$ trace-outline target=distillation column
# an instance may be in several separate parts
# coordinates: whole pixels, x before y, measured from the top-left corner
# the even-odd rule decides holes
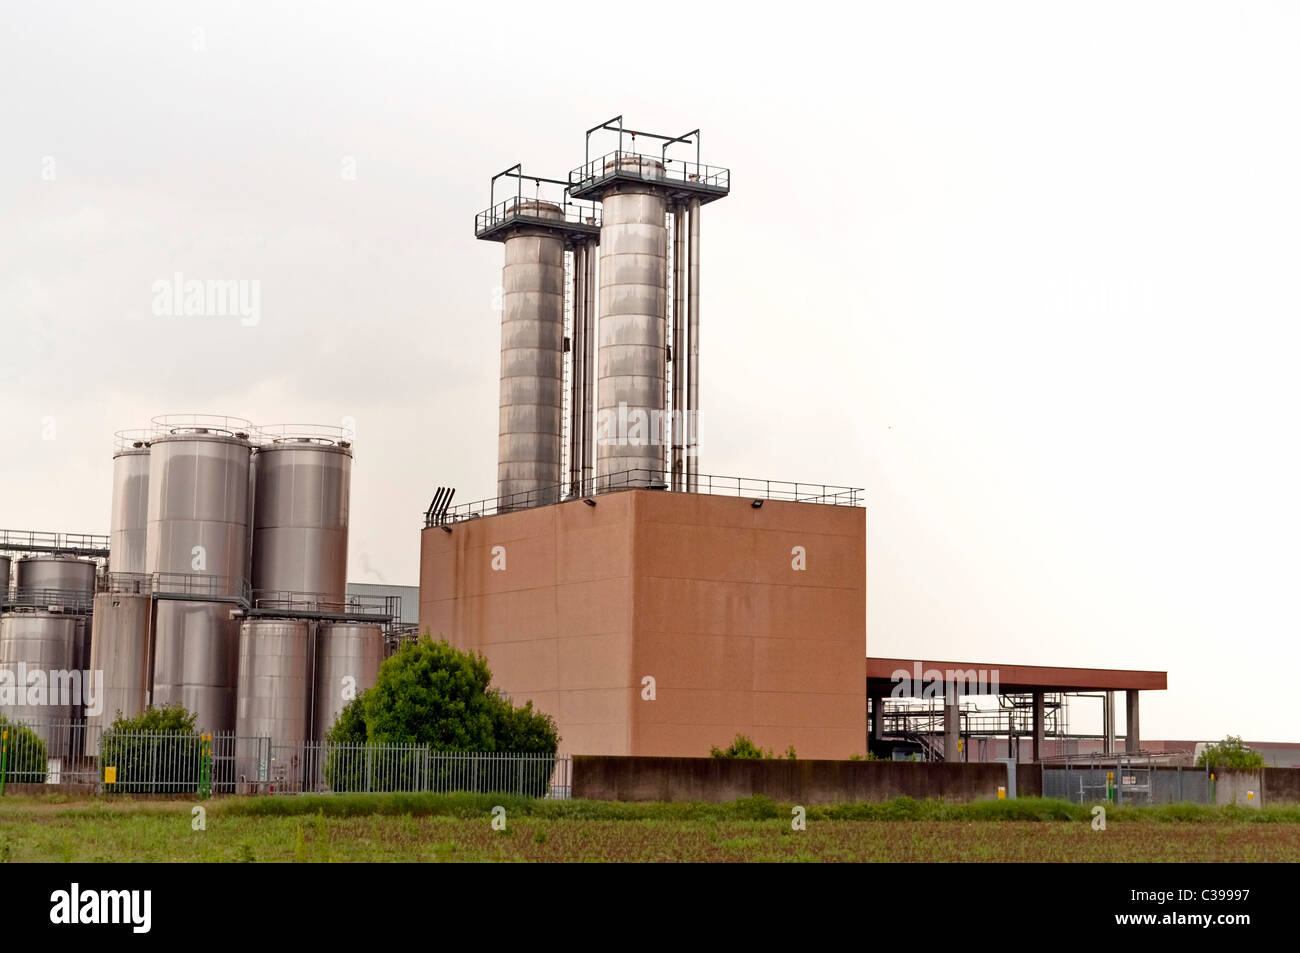
[[[562,414],[565,275],[564,263],[565,243],[561,232],[538,228],[520,227],[506,238],[503,283],[498,475],[498,491],[502,507],[556,502],[562,478]],[[525,200],[519,210],[531,217],[563,221],[563,210],[553,203]]]

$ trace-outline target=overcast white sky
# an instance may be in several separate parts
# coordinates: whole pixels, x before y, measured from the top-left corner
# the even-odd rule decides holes
[[[1289,678],[1298,668],[1297,261],[1300,256],[1300,8],[1280,3],[901,4],[701,5],[183,4],[4,4],[0,30],[0,527],[108,532],[112,432],[169,412],[224,413],[264,422],[357,420],[350,579],[415,584],[420,516],[437,484],[456,485],[460,502],[495,494],[501,246],[473,240],[490,175],[515,162],[560,178],[581,161],[584,129],[620,112],[643,129],[703,131],[703,160],[733,169],[733,195],[704,211],[701,471],[865,486],[868,496],[868,637],[870,654],[1169,670],[1170,691],[1144,698],[1143,735],[1300,740]],[[154,316],[151,285],[174,274],[261,281],[261,321]]]

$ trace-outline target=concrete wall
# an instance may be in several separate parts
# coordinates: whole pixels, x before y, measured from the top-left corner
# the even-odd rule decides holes
[[[528,699],[558,720],[564,753],[705,756],[712,745],[726,746],[739,731],[778,753],[793,745],[801,758],[843,758],[865,751],[865,510],[857,508],[769,501],[754,509],[750,499],[630,490],[596,497],[596,507],[577,501],[454,524],[450,533],[434,527],[422,533],[420,628],[461,648],[484,652],[498,685],[518,702]],[[491,569],[494,546],[505,547],[506,571]],[[643,678],[655,678],[655,700],[642,698]],[[806,569],[793,568],[795,546],[804,548]]]
[[[735,760],[696,758],[577,756],[573,759],[573,797],[580,798],[631,801],[727,801],[761,794],[779,802],[817,804],[888,800],[900,796],[965,801],[997,797],[997,788],[1006,784],[1006,770],[1003,764],[975,763],[931,763],[804,760]],[[1032,772],[1025,772],[1021,779],[1023,797],[1037,792]]]
[[[1262,771],[1262,784],[1266,803],[1271,805],[1284,804],[1300,804],[1300,768],[1290,767],[1265,767]]]
[[[1222,771],[1216,773],[1216,780],[1214,784],[1215,803],[1219,805],[1233,804],[1243,807],[1261,807],[1264,797],[1261,773],[1257,771]]]

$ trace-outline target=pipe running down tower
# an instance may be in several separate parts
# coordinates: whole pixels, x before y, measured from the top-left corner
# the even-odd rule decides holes
[[[730,194],[729,170],[700,163],[700,130],[676,137],[625,128],[621,115],[588,130],[584,165],[570,173],[569,194],[573,199],[601,201],[598,384],[595,428],[597,489],[644,485],[690,492],[698,488],[699,386],[699,258],[701,206]],[[617,132],[617,149],[593,158],[590,138],[595,132]],[[670,148],[694,145],[694,159],[669,156]],[[638,153],[637,137],[656,143],[658,154]],[[668,222],[671,218],[673,237],[671,253],[668,244]],[[671,406],[667,376],[671,365]]]

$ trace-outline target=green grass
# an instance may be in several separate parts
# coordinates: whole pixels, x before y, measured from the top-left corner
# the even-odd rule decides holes
[[[1252,809],[1182,804],[1150,808],[1108,807],[1106,832],[1091,830],[1091,809],[1045,798],[959,803],[909,800],[806,807],[807,830],[791,830],[791,807],[759,796],[723,804],[545,801],[494,795],[385,794],[227,798],[206,802],[206,830],[192,830],[192,801],[135,801],[127,798],[11,797],[0,799],[0,861],[311,862],[368,861],[816,861],[861,860],[1250,861],[1300,861],[1300,805]],[[507,830],[491,830],[491,809],[499,805],[506,809]]]

